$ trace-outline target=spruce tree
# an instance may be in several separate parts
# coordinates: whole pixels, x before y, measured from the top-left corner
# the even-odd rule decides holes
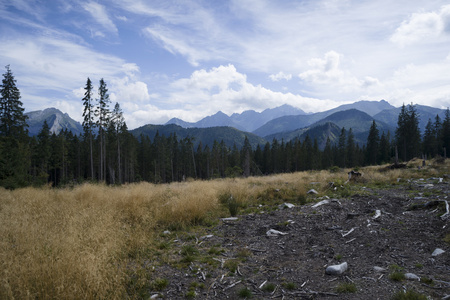
[[[443,152],[447,158],[449,156],[450,148],[450,111],[448,107],[445,113],[445,117],[442,123],[441,136],[441,140],[442,146],[444,150]]]
[[[84,132],[84,141],[88,141],[89,147],[90,171],[90,176],[93,181],[94,177],[94,173],[93,150],[93,130],[95,125],[94,118],[94,106],[92,97],[93,89],[92,83],[90,79],[91,78],[87,78],[87,82],[85,88],[85,93],[83,99],[82,98],[84,108],[83,115],[83,122],[82,124]]]
[[[346,167],[346,130],[344,127],[341,129],[341,133],[339,137],[338,144],[338,150],[337,148],[338,153],[337,162],[339,167]]]
[[[105,82],[103,78],[100,80],[98,93],[99,95],[98,101],[98,105],[95,110],[97,118],[97,125],[99,132],[99,137],[100,155],[99,172],[100,180],[104,181],[106,177],[106,151],[105,132],[108,127],[110,120],[110,112],[109,107],[110,101],[107,87]]]
[[[425,130],[423,138],[423,153],[429,157],[434,157],[436,154],[435,149],[436,151],[436,136],[435,127],[432,122],[430,118],[425,128]]]
[[[0,150],[0,185],[11,189],[28,184],[28,173],[31,160],[30,155],[27,131],[28,126],[26,122],[27,117],[24,114],[23,104],[20,100],[20,92],[16,85],[16,81],[8,64],[0,87]]]
[[[357,159],[356,158],[356,148],[353,131],[352,132],[352,128],[350,128],[348,132],[347,137],[346,154],[347,158],[346,162],[348,167],[354,167],[356,164]]]
[[[20,92],[16,85],[16,81],[13,75],[9,65],[6,66],[6,71],[3,75],[2,85],[0,87],[0,135],[22,140],[27,133],[27,128],[28,126],[26,122],[27,117],[24,113],[23,103],[20,100]]]
[[[419,117],[416,110],[414,105],[412,104],[407,107],[403,104],[401,111],[398,117],[397,127],[396,132],[396,141],[398,148],[399,156],[403,158],[404,161],[407,161],[419,155],[420,153],[420,131],[418,126],[419,122]]]
[[[374,165],[377,164],[380,144],[379,129],[378,131],[377,126],[375,120],[373,120],[373,122],[370,128],[368,137],[367,141],[366,152],[366,164],[370,165]]]

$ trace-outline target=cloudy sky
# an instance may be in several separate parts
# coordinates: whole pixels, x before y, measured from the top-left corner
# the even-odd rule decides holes
[[[112,103],[118,102],[124,111],[129,129],[149,123],[161,124],[174,117],[193,122],[220,110],[227,114],[252,109],[258,111],[288,103],[307,112],[317,112],[360,100],[386,100],[396,107],[410,102],[444,108],[450,106],[450,6],[447,1],[431,0],[236,0],[108,0],[0,0],[0,67],[10,65],[20,90],[26,112],[55,106],[81,122],[83,89],[89,76],[96,86],[102,77],[106,81]]]

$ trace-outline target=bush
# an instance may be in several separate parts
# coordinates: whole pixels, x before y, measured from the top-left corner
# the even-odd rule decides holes
[[[337,292],[340,293],[355,293],[357,290],[356,285],[353,283],[341,283],[337,288]]]
[[[402,291],[397,292],[392,298],[392,300],[427,300],[427,297],[424,295],[416,292],[412,290],[407,290],[406,292]]]

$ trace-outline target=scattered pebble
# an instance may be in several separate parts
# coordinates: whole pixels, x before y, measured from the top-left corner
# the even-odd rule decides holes
[[[437,256],[442,254],[446,252],[445,251],[439,248],[437,248],[433,251],[432,256]]]
[[[347,262],[344,262],[344,263],[337,265],[332,265],[327,267],[325,272],[329,275],[339,275],[343,273],[347,270],[348,266]]]

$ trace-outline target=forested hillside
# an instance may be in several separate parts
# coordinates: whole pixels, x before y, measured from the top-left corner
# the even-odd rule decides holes
[[[97,96],[93,96],[94,86],[88,77],[84,91],[82,133],[76,134],[66,128],[58,133],[52,131],[46,119],[36,135],[30,137],[19,90],[12,72],[8,65],[1,84],[0,119],[0,185],[10,189],[25,186],[50,184],[56,186],[92,181],[98,181],[110,184],[118,184],[141,181],[158,182],[182,181],[189,177],[201,179],[272,174],[274,173],[326,169],[334,166],[347,168],[393,161],[397,151],[399,159],[405,161],[418,156],[426,155],[430,157],[447,155],[450,144],[450,114],[447,108],[444,119],[437,115],[429,119],[423,132],[419,127],[420,118],[415,105],[402,106],[399,110],[396,128],[371,120],[370,116],[360,111],[339,112],[349,118],[339,118],[332,114],[323,123],[279,136],[274,135],[266,142],[258,136],[227,127],[204,129],[197,128],[185,129],[175,125],[167,126],[148,125],[129,132],[119,103],[111,104],[106,81],[100,79]],[[368,136],[361,139],[359,135],[363,127],[369,130]],[[309,122],[318,116],[302,115],[301,118],[308,118]]]

